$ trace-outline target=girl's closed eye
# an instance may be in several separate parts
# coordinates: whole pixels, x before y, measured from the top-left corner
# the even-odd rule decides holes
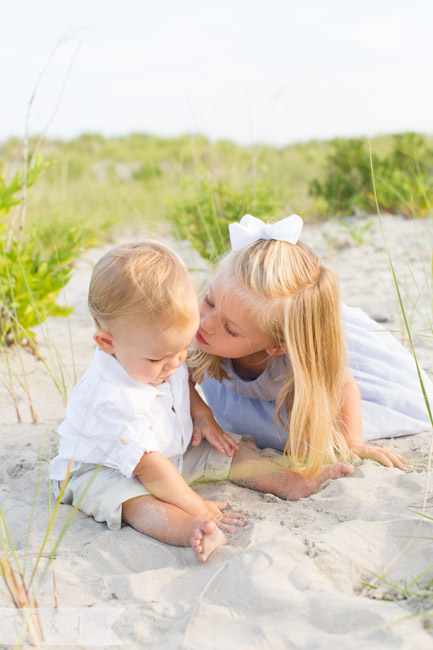
[[[146,359],[152,363],[159,363],[164,359],[156,359],[158,360],[152,359]]]
[[[210,307],[214,307],[214,303],[212,302],[208,293],[203,296],[203,298],[204,302],[210,306]]]
[[[226,322],[224,325],[225,332],[226,331],[230,336],[235,337],[239,336],[238,335],[237,333],[233,332],[230,328]]]

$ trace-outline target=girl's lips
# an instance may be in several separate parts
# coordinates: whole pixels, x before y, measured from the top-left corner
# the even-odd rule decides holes
[[[196,336],[196,340],[200,343],[206,345],[208,345],[207,341],[203,338],[199,331],[197,331]]]

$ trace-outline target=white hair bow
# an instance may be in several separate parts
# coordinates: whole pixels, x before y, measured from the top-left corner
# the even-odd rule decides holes
[[[303,221],[300,216],[294,214],[283,219],[273,224],[266,224],[259,219],[251,215],[247,214],[242,217],[240,223],[231,223],[229,226],[230,239],[232,248],[235,251],[251,244],[260,239],[284,241],[292,244],[296,244],[300,237],[303,225]]]

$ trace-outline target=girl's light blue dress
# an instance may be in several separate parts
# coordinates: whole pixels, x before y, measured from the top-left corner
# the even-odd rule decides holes
[[[342,306],[343,313],[346,323],[347,342],[349,367],[360,389],[362,403],[363,435],[364,441],[380,438],[395,437],[417,433],[432,428],[419,380],[414,358],[393,336],[365,314],[361,309]],[[258,446],[283,450],[288,436],[277,422],[277,430],[273,423],[275,403],[285,371],[285,360],[283,355],[275,358],[268,368],[255,380],[247,380],[237,377],[230,360],[224,359],[224,368],[233,380],[225,380],[221,383],[214,379],[205,380],[201,386],[208,403],[221,427],[233,433],[253,435]],[[430,405],[433,410],[433,383],[422,370],[423,381],[429,397]]]

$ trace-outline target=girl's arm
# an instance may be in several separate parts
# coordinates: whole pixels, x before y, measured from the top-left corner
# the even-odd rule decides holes
[[[239,450],[238,444],[233,440],[229,434],[222,430],[216,421],[211,410],[198,393],[192,381],[189,381],[190,391],[190,403],[191,415],[193,422],[193,430],[192,445],[197,446],[201,441],[204,438],[219,451],[227,454],[230,458],[235,450]]]
[[[351,454],[355,457],[373,459],[387,467],[394,467],[404,470],[407,460],[392,450],[365,444],[362,439],[362,419],[361,398],[359,389],[351,373],[347,370],[344,388],[343,404],[340,413],[341,418],[343,425],[343,431]]]

